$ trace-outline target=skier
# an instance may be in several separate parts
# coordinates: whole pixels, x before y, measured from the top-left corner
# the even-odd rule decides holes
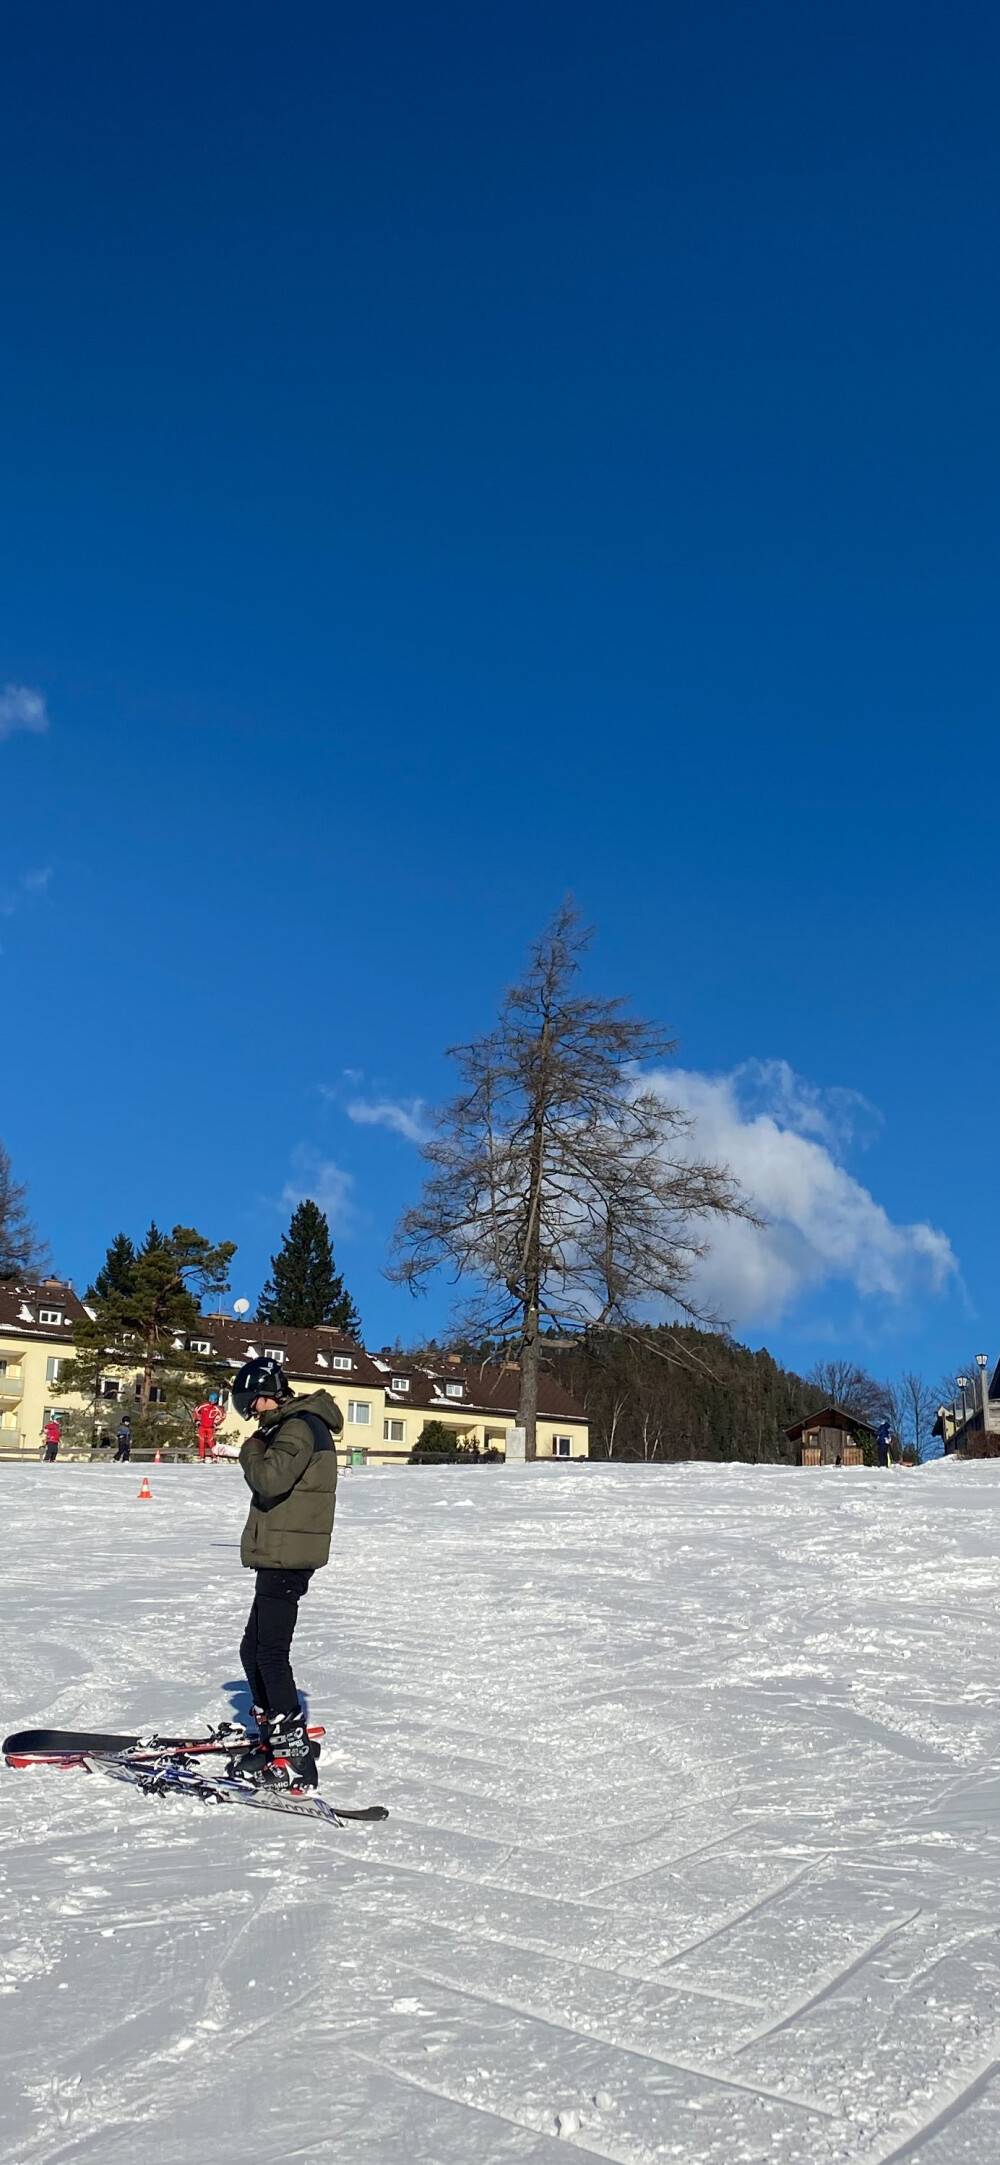
[[[44,1461],[51,1463],[56,1460],[61,1439],[61,1429],[58,1420],[52,1417],[43,1425],[44,1455]]]
[[[115,1462],[130,1462],[132,1435],[130,1416],[126,1413],[116,1431],[117,1448],[115,1454]]]
[[[289,1658],[300,1598],[307,1592],[312,1573],[328,1562],[336,1499],[337,1457],[334,1436],[342,1430],[342,1416],[333,1399],[322,1389],[298,1398],[291,1392],[284,1372],[275,1359],[258,1357],[245,1363],[232,1386],[232,1403],[241,1418],[255,1417],[259,1427],[240,1449],[240,1462],[253,1498],[241,1544],[241,1564],[256,1571],[256,1590],[239,1655],[253,1695],[258,1742],[231,1763],[241,1778],[275,1786],[316,1787],[318,1751],[309,1738]]]
[[[192,1417],[195,1423],[198,1439],[199,1460],[204,1463],[207,1457],[214,1459],[216,1455],[216,1439],[217,1431],[225,1417],[216,1393],[211,1393],[208,1399],[195,1409]]]
[[[876,1430],[876,1454],[878,1466],[884,1468],[891,1466],[893,1462],[892,1438],[891,1425],[888,1418],[882,1418]]]

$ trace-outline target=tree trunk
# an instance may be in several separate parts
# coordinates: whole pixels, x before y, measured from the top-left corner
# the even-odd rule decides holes
[[[539,1353],[539,1319],[537,1306],[529,1306],[525,1311],[521,1352],[518,1409],[518,1425],[525,1431],[525,1460],[535,1460],[536,1454]]]
[[[153,1382],[154,1360],[154,1341],[151,1337],[147,1342],[146,1355],[140,1393],[139,1420],[144,1425],[148,1418]]]

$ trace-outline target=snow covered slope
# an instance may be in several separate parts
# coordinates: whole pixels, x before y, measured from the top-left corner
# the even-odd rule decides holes
[[[548,2165],[573,2153],[637,2165],[919,2159],[919,2165],[995,2165],[1000,2153],[1000,1472],[945,1464],[911,1474],[589,1466],[363,1471],[344,1480],[332,1567],[316,1580],[301,1612],[295,1666],[329,1732],[322,1786],[330,1797],[390,1804],[385,1827],[337,1831],[230,1809],[148,1800],[92,1775],[0,1772],[0,2158],[4,2165],[248,2165]],[[233,1468],[154,1468],[152,1504],[138,1503],[136,1468],[1,1468],[0,1711],[4,1731],[27,1724],[197,1726],[232,1712],[240,1630],[253,1583],[237,1562],[245,1489]]]

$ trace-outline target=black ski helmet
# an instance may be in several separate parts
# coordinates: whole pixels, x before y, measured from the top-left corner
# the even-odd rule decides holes
[[[255,1401],[263,1396],[280,1402],[292,1396],[285,1373],[277,1361],[270,1357],[257,1357],[247,1361],[240,1370],[232,1384],[232,1401],[237,1414],[244,1419],[249,1418]]]

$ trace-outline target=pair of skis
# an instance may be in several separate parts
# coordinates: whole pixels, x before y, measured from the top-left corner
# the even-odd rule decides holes
[[[228,1774],[216,1775],[203,1763],[212,1755],[231,1756],[255,1741],[241,1725],[225,1723],[203,1737],[161,1737],[157,1734],[133,1736],[42,1729],[17,1732],[5,1739],[1,1750],[8,1766],[19,1769],[44,1766],[97,1772],[130,1784],[146,1795],[192,1797],[207,1803],[237,1803],[301,1817],[318,1818],[338,1827],[353,1821],[372,1822],[388,1818],[386,1806],[353,1807],[333,1806],[315,1791],[261,1787]],[[314,1739],[323,1735],[322,1729],[309,1729]]]

